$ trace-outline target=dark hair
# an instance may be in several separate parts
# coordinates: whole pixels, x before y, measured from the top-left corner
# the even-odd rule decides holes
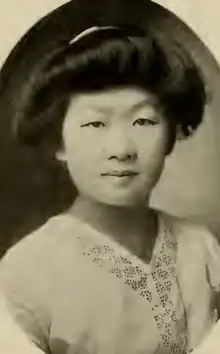
[[[167,118],[175,128],[179,128],[185,137],[193,133],[202,121],[206,97],[204,83],[200,73],[189,53],[171,39],[160,39],[150,32],[135,28],[123,27],[101,30],[88,34],[74,43],[65,45],[41,60],[31,74],[23,89],[22,95],[18,103],[14,124],[16,136],[26,144],[37,145],[46,142],[56,150],[60,146],[62,126],[70,98],[74,93],[85,92],[120,86],[136,86],[140,87],[156,96]]]

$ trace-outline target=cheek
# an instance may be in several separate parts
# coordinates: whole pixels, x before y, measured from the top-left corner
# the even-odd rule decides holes
[[[139,154],[140,162],[144,163],[149,163],[149,162],[153,163],[155,160],[155,164],[159,163],[160,160],[164,160],[166,153],[168,145],[169,136],[168,135],[168,130],[164,128],[159,128],[154,130],[149,134],[142,134],[142,136],[139,136],[138,145]]]
[[[72,178],[77,180],[90,178],[91,174],[96,170],[98,165],[101,163],[104,149],[102,147],[101,141],[93,136],[84,134],[77,134],[77,130],[75,134],[66,134],[65,143],[65,155],[68,167],[71,174]]]

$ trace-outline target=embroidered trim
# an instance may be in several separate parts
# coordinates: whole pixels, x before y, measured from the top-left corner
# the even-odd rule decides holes
[[[107,269],[108,273],[119,279],[123,280],[126,285],[136,292],[150,304],[153,316],[159,329],[162,342],[155,354],[163,353],[176,354],[182,354],[187,353],[186,349],[187,341],[185,327],[185,315],[179,288],[176,278],[175,270],[177,246],[174,236],[169,228],[165,228],[159,237],[155,245],[156,251],[153,256],[149,271],[145,271],[147,265],[142,262],[138,262],[138,259],[127,252],[121,254],[119,246],[119,251],[106,244],[102,244],[105,240],[105,238],[98,244],[90,238],[81,236],[77,237],[79,243],[82,250],[82,255],[91,259],[91,261],[99,267]]]

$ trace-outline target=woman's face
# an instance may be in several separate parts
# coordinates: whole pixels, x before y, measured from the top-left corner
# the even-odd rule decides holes
[[[110,205],[121,206],[132,206],[146,202],[152,189],[160,177],[163,167],[169,139],[168,124],[161,113],[158,103],[151,95],[138,88],[119,88],[115,89],[107,89],[100,92],[77,94],[72,97],[63,126],[63,149],[58,153],[58,157],[66,161],[72,179],[80,194],[87,198]]]

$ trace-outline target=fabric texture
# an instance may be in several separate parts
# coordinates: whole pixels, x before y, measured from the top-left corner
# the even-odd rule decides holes
[[[218,319],[218,296],[220,288],[220,248],[214,237],[204,228],[159,212],[159,231],[150,262],[139,258],[105,235],[67,213],[50,219],[46,224],[11,248],[1,262],[0,271],[1,288],[7,297],[9,308],[16,321],[25,331],[33,342],[46,353],[53,354],[185,354],[198,345]]]

